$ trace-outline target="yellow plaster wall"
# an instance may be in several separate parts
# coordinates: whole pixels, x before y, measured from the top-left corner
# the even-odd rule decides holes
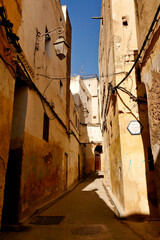
[[[64,182],[63,181],[65,154],[68,154],[68,179],[67,186],[68,188],[79,180],[78,165],[78,155],[80,155],[80,177],[83,177],[84,159],[84,151],[81,147],[78,140],[79,136],[78,130],[75,121],[75,106],[72,98],[70,107],[69,77],[70,75],[70,49],[67,58],[62,61],[56,56],[53,44],[58,37],[56,30],[51,36],[51,44],[50,57],[45,51],[45,36],[37,40],[37,30],[42,34],[45,33],[46,26],[49,31],[58,27],[61,25],[61,18],[64,29],[64,34],[71,48],[71,25],[67,14],[65,19],[61,8],[60,1],[48,1],[44,0],[30,1],[3,1],[3,2],[7,14],[7,18],[13,23],[13,32],[17,34],[20,38],[20,42],[23,52],[20,57],[35,84],[44,97],[46,98],[64,124],[60,123],[57,119],[50,120],[49,133],[49,142],[43,141],[43,118],[44,110],[40,98],[34,90],[27,89],[27,104],[23,144],[22,148],[23,152],[22,163],[22,172],[20,178],[20,197],[19,216],[21,220],[47,201],[53,199],[65,190]],[[2,151],[6,150],[3,156],[7,165],[9,147],[14,91],[14,82],[7,69],[1,62],[1,73],[4,80],[1,85],[2,89],[2,98],[1,102],[3,103],[1,110],[4,115],[4,121],[1,120],[0,131],[5,130],[7,125],[6,139],[2,138],[5,145]],[[69,124],[69,116],[70,108],[73,113],[71,119],[73,123],[72,130],[75,134],[75,136],[67,132]],[[10,46],[14,55],[15,50],[9,45],[6,38],[4,29],[0,29],[3,35],[2,43],[6,46]],[[5,171],[1,183],[2,183],[0,210],[2,213],[2,206],[4,186],[4,181]],[[63,92],[60,97],[60,79],[52,81],[47,76],[60,78],[63,85]],[[51,113],[48,108],[45,108],[47,113],[50,118],[54,117]],[[7,59],[11,64],[13,59],[11,54]],[[17,144],[12,141],[12,146],[16,151]],[[10,72],[14,75],[12,69],[7,66]],[[47,77],[40,76],[36,74],[42,74]]]
[[[69,33],[71,32],[71,29],[66,29],[66,24],[60,3],[55,1],[49,1],[44,0],[39,3],[39,1],[23,1],[22,22],[19,28],[18,34],[20,38],[20,43],[22,47],[28,62],[34,71],[35,76],[34,80],[36,85],[39,89],[44,95],[50,103],[54,108],[57,113],[64,122],[66,122],[66,99],[67,79],[61,80],[63,85],[63,89],[62,98],[60,95],[60,79],[55,80],[51,81],[52,80],[46,77],[65,78],[67,73],[67,58],[61,61],[56,55],[55,50],[53,44],[59,36],[56,30],[50,33],[51,40],[50,45],[50,55],[49,57],[45,51],[45,36],[37,38],[37,32],[40,32],[40,34],[44,34],[47,26],[48,31],[55,29],[61,25],[60,18],[62,19],[62,25],[64,29],[64,38],[66,34],[65,31]],[[38,46],[38,50],[36,50],[36,46]],[[45,76],[36,75],[38,74],[44,75]],[[34,13],[36,8],[36,14]]]
[[[139,106],[124,93],[118,89],[118,94],[110,94],[106,122],[104,126],[103,137],[103,155],[104,161],[105,183],[111,192],[115,200],[123,211],[122,215],[143,214],[149,214],[146,178],[146,161],[143,142],[141,135],[137,136],[131,136],[127,129],[129,121],[139,119]],[[112,1],[102,1],[102,7],[103,25],[101,24],[99,52],[99,57],[100,75],[103,76],[104,74],[109,75],[107,80],[105,77],[101,77],[100,81],[101,101],[101,110],[102,124],[104,120],[104,114],[108,90],[108,83],[112,82],[113,86],[119,83],[126,74],[118,74],[114,76],[111,74],[122,72],[128,72],[133,64],[135,57],[135,52],[137,49],[137,41],[135,20],[134,11],[134,1],[125,0],[121,1],[114,0]],[[134,95],[137,96],[136,74],[134,71],[131,75],[121,86],[125,88]],[[127,20],[128,25],[124,26],[122,21],[124,16]],[[119,94],[122,100],[122,102],[118,95]]]
[[[160,209],[160,187],[159,189],[160,183],[160,126],[160,108],[159,103],[160,89],[159,85],[160,73],[160,41],[159,37],[160,33],[160,22],[159,20],[156,22],[156,26],[154,26],[154,30],[150,36],[142,55],[140,64],[141,72],[141,80],[145,85],[146,92],[147,96],[148,110],[148,117],[150,137],[152,152],[154,160],[156,177],[156,185],[153,186],[157,188],[158,205]],[[158,9],[160,1],[156,0],[152,2],[148,1],[143,1],[135,0],[135,4],[137,25],[137,31],[139,42],[139,52],[154,18],[155,14]],[[160,12],[157,19],[160,19]],[[149,186],[152,188],[153,184]],[[145,22],[145,27],[143,26]]]
[[[112,20],[113,16],[112,5],[112,1],[102,1],[102,5],[101,14],[103,18],[103,21],[101,21],[101,26],[99,46],[99,60],[100,82],[100,97],[101,95],[100,104],[100,113],[102,121],[101,123],[103,128],[102,136],[103,136],[103,157],[104,176],[105,184],[111,191],[117,201],[123,208],[124,204],[123,195],[123,175],[121,157],[120,141],[119,128],[118,118],[117,99],[110,94],[110,100],[108,103],[108,107],[106,112],[107,116],[105,124],[104,125],[106,103],[107,99],[109,82],[115,82],[115,78],[113,74],[114,72],[114,63],[113,40],[113,22]]]
[[[139,116],[138,105],[134,101],[130,99],[128,95],[119,90],[118,91],[119,96],[120,94],[121,100],[117,94],[119,118],[120,136],[121,155],[122,163],[124,198],[124,215],[141,214],[148,214],[150,213],[149,209],[147,191],[145,162],[144,149],[143,143],[141,135],[135,136],[131,135],[128,131],[127,128],[131,120],[139,120]],[[128,72],[132,66],[134,62],[135,56],[135,52],[137,49],[137,41],[135,20],[134,9],[134,1],[129,1],[125,0],[121,2],[115,0],[112,1],[113,17],[113,27],[115,47],[114,49],[115,59],[115,72]],[[121,86],[125,88],[135,96],[137,96],[136,87],[136,75],[135,70],[132,73]],[[122,80],[125,75],[123,74],[118,74],[116,77],[116,85]],[[123,17],[127,19],[128,26],[124,26],[122,22]]]
[[[72,135],[68,138],[65,128],[58,122],[56,118],[49,121],[49,142],[43,141],[43,117],[44,111],[42,105],[38,96],[33,91],[29,90],[28,93],[28,99],[26,119],[25,126],[25,132],[23,148],[23,162],[22,166],[21,187],[21,206],[22,210],[21,214],[21,219],[32,212],[38,207],[61,194],[65,189],[63,177],[64,173],[64,168],[65,154],[69,155],[68,156],[68,173],[67,188],[68,188],[75,184],[78,180],[78,155],[80,155],[80,166],[81,178],[82,176],[83,160],[83,156],[81,153],[81,148],[76,138]],[[73,111],[74,103],[72,101],[71,107],[71,111]],[[74,127],[73,131],[77,134]]]
[[[127,124],[134,119],[132,115],[125,113],[127,114],[121,114],[120,117],[120,121],[121,143],[121,150],[123,162],[123,176],[124,180],[125,210],[127,215],[130,214],[149,214],[149,209],[147,195],[147,191],[146,180],[145,176],[146,172],[145,162],[146,160],[144,154],[144,148],[142,139],[141,135],[131,135],[127,129]]]
[[[1,168],[0,175],[0,221],[1,223],[2,212],[4,193],[5,181],[5,177],[7,168],[8,160],[9,147],[10,143],[11,126],[12,120],[13,105],[14,87],[14,80],[10,73],[1,60],[0,61],[0,70],[1,68],[0,75],[0,125],[0,143],[1,141],[0,148],[0,170]]]
[[[7,168],[9,152],[10,140],[10,138],[12,123],[13,104],[14,98],[14,87],[15,81],[12,75],[14,75],[13,71],[9,66],[4,64],[2,60],[0,60],[0,103],[1,101],[0,108],[1,117],[0,124],[0,158],[1,156],[0,165],[1,172],[0,175],[0,223],[1,225],[2,210],[4,197],[5,177]],[[17,24],[14,29],[16,33],[18,26],[21,20],[20,15],[18,11],[18,7],[20,11],[21,0],[16,2],[14,1],[9,1],[10,5],[7,6],[8,1],[4,1],[0,0],[0,6],[3,6],[2,5],[6,8],[6,12],[7,16],[11,18],[11,21],[15,21],[18,23]],[[12,64],[12,53],[11,56],[4,56],[5,54],[4,49],[10,47],[6,38],[4,28],[0,27],[1,36],[0,51],[1,54],[4,59],[11,64]],[[14,9],[17,14],[14,17],[13,10]],[[12,67],[15,69],[15,66]],[[18,4],[19,6],[16,5]],[[11,48],[13,51],[12,47]]]
[[[155,15],[156,12],[159,5],[159,0],[155,0],[151,2],[152,1],[146,0],[134,0],[135,5],[136,21],[136,25],[138,41],[138,45],[139,49],[140,49],[148,32]],[[144,28],[144,24],[145,22],[145,26]]]

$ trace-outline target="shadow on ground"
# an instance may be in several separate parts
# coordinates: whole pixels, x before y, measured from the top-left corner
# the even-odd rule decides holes
[[[110,240],[114,239],[119,240],[121,239],[126,240],[131,240],[148,239],[141,236],[145,234],[143,230],[141,235],[135,231],[129,226],[124,223],[126,221],[119,220],[107,205],[106,195],[102,185],[103,175],[96,174],[89,176],[85,181],[80,184],[72,191],[66,195],[57,202],[44,211],[39,214],[34,216],[31,220],[24,225],[20,232],[0,232],[0,239],[9,240],[21,240],[19,239],[28,240],[42,240],[54,240],[52,239],[61,240],[77,240],[81,239],[86,240],[90,239],[95,240],[99,239],[104,240]],[[144,216],[138,216],[133,217],[134,221],[139,221],[141,222]],[[57,217],[62,220],[58,224],[53,221]]]

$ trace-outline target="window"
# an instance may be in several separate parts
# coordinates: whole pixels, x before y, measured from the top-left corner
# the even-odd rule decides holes
[[[93,115],[93,119],[96,119],[98,117],[94,116]]]
[[[149,167],[149,171],[154,171],[155,169],[154,165],[154,161],[151,148],[152,147],[148,147],[148,161]]]
[[[63,95],[63,84],[61,80],[60,81],[60,95],[61,99]]]
[[[44,113],[43,129],[43,139],[48,142],[49,138],[49,119],[46,113]]]
[[[48,35],[48,30],[46,26],[45,34],[46,32],[45,39],[45,51],[50,58],[50,53],[51,43],[51,39],[49,33]]]
[[[139,67],[136,69],[137,77],[138,82],[141,82],[141,71]]]
[[[126,16],[122,16],[122,22],[123,26],[128,26],[127,16],[126,18]]]

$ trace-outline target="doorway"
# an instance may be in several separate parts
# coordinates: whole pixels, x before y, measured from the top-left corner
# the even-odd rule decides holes
[[[101,159],[100,154],[95,154],[95,171],[101,171]]]
[[[23,146],[24,132],[26,115],[28,95],[28,90],[26,86],[22,80],[16,79],[14,95],[13,113],[12,122],[12,127],[11,131],[10,144],[8,164],[7,169],[5,182],[4,199],[2,215],[2,228],[6,225],[16,225],[19,221],[21,209],[20,198],[21,176],[22,166]]]
[[[94,152],[95,152],[95,171],[101,171],[101,155],[100,155],[102,152],[102,145],[97,145]]]
[[[150,139],[150,133],[148,116],[148,112],[147,95],[146,91],[145,84],[141,82],[137,82],[138,88],[137,87],[137,92],[138,98],[143,99],[143,101],[139,103],[138,108],[139,106],[139,115],[140,121],[143,126],[143,129],[141,134],[144,148],[145,159],[146,177],[147,186],[148,200],[150,212],[150,215],[155,217],[158,216],[158,206],[157,193],[156,178],[155,165],[152,153],[152,151]]]

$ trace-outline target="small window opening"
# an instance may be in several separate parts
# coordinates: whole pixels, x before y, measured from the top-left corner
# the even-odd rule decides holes
[[[95,149],[95,152],[98,152],[100,154],[103,152],[102,145],[97,145]]]
[[[60,95],[61,99],[63,95],[63,84],[61,80],[60,81]]]
[[[127,16],[126,18],[126,16],[122,16],[122,22],[123,26],[128,26]]]
[[[94,116],[93,115],[93,119],[96,119],[98,117]]]
[[[43,129],[43,139],[48,142],[49,138],[49,118],[45,112],[44,114]]]
[[[60,26],[62,26],[62,17],[60,17]]]
[[[148,149],[148,161],[149,167],[149,171],[154,171],[155,167],[154,166],[154,161],[152,151],[150,146]]]
[[[45,34],[46,32],[45,39],[45,51],[50,58],[50,54],[51,42],[51,38],[49,34],[48,35],[48,30],[46,26]]]
[[[139,67],[137,69],[137,78],[138,82],[141,82],[141,71]]]

